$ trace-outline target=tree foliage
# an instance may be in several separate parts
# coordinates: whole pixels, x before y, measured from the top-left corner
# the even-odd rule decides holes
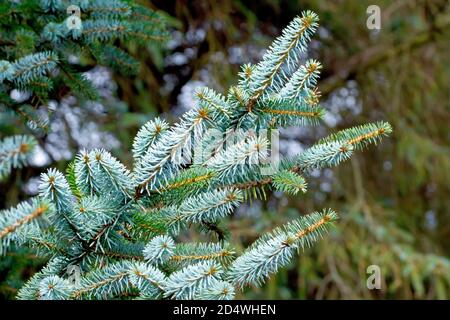
[[[116,0],[112,1],[93,0],[68,1],[64,0],[52,1],[43,0],[35,1],[3,1],[0,5],[0,112],[1,117],[8,115],[21,119],[26,123],[30,135],[21,137],[7,138],[0,142],[0,178],[4,178],[12,169],[26,164],[26,154],[32,151],[32,146],[36,144],[31,135],[41,136],[49,131],[48,115],[44,115],[38,110],[46,107],[50,100],[59,100],[70,95],[74,95],[83,101],[99,101],[100,97],[95,87],[85,74],[91,66],[102,65],[129,76],[139,73],[139,62],[127,52],[126,47],[131,42],[144,46],[151,41],[158,41],[165,38],[164,22],[159,14],[133,2]],[[19,138],[27,142],[22,144],[24,150],[13,153],[14,144],[20,144]],[[79,14],[67,12],[71,5],[79,8]],[[80,25],[72,24],[73,19],[80,19]]]
[[[180,299],[230,299],[245,286],[261,284],[269,276],[288,264],[296,251],[310,246],[324,235],[337,219],[337,214],[329,209],[303,216],[260,237],[255,243],[238,254],[229,243],[225,226],[220,224],[246,199],[264,194],[264,190],[273,188],[293,194],[305,190],[305,181],[311,169],[335,166],[348,159],[355,150],[377,142],[392,131],[388,123],[367,124],[336,133],[318,142],[295,157],[268,162],[272,142],[264,134],[282,126],[318,124],[325,111],[317,104],[318,92],[315,87],[320,63],[310,60],[303,64],[301,57],[318,25],[318,16],[309,10],[293,20],[256,65],[244,65],[237,85],[231,87],[225,96],[210,89],[200,90],[197,95],[197,104],[182,116],[177,124],[170,126],[161,120],[151,120],[138,133],[133,144],[134,165],[131,171],[105,150],[80,151],[66,175],[53,168],[42,174],[39,192],[32,205],[21,204],[4,215],[7,219],[0,221],[1,249],[6,253],[12,241],[33,246],[37,252],[50,258],[47,266],[33,277],[19,292],[20,299],[104,299],[134,297],[149,299],[163,298]],[[208,241],[202,243],[186,240],[194,229]],[[100,21],[97,27],[126,30],[120,22],[109,24]],[[86,41],[109,39],[110,35],[98,34],[92,31]],[[72,282],[70,272],[75,266],[82,275]],[[56,10],[52,1],[47,10]],[[87,30],[94,30],[96,26],[90,25]],[[20,235],[14,235],[19,228]]]

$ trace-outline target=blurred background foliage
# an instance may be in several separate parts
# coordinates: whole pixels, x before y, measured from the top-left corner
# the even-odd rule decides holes
[[[62,113],[60,122],[53,125],[55,137],[44,136],[41,158],[34,166],[15,172],[0,184],[0,206],[5,209],[36,192],[36,177],[49,166],[64,168],[76,149],[87,146],[94,140],[129,164],[132,139],[141,124],[159,114],[173,121],[193,104],[193,94],[198,87],[209,86],[222,92],[236,81],[240,65],[246,62],[257,62],[273,39],[291,19],[306,8],[319,14],[321,26],[312,43],[308,55],[321,61],[324,67],[319,85],[322,104],[330,111],[321,127],[285,129],[281,133],[281,150],[286,154],[299,152],[318,138],[342,128],[377,120],[388,120],[394,128],[394,135],[375,148],[353,155],[352,160],[336,168],[313,173],[308,177],[309,189],[305,195],[290,197],[276,193],[267,195],[268,200],[256,201],[239,209],[229,223],[232,241],[244,248],[261,233],[299,215],[326,207],[334,208],[342,217],[334,231],[316,246],[300,254],[296,261],[259,288],[250,288],[237,298],[246,299],[450,299],[450,153],[448,124],[450,120],[450,3],[445,0],[296,1],[280,0],[240,1],[157,1],[142,3],[166,13],[170,23],[170,36],[167,42],[160,45],[149,44],[147,50],[128,49],[142,64],[138,76],[128,77],[103,69],[94,77],[113,99],[106,100],[100,112],[76,106],[57,108]],[[44,262],[35,259],[32,253],[23,249],[0,258],[0,296],[13,299],[18,286]],[[382,290],[367,290],[367,268],[371,264],[381,268]],[[381,30],[369,30],[366,25],[368,5],[377,4],[381,10]],[[22,130],[12,119],[1,121],[2,137]],[[51,147],[52,139],[70,141],[55,151]],[[97,124],[82,131],[88,120]]]

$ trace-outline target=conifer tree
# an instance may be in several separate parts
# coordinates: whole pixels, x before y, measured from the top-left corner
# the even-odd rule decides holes
[[[93,65],[102,65],[124,75],[135,75],[139,69],[139,63],[124,49],[129,41],[142,46],[152,41],[158,41],[166,37],[162,17],[154,11],[130,1],[112,0],[36,0],[14,1],[9,0],[0,2],[0,118],[19,117],[26,122],[31,135],[17,135],[0,140],[0,180],[8,176],[11,170],[27,164],[37,142],[33,135],[41,135],[47,132],[49,126],[47,118],[41,116],[37,109],[46,104],[50,99],[59,100],[65,96],[74,95],[80,100],[100,100],[99,94],[84,72],[90,69],[76,60],[91,60]],[[12,92],[21,92],[24,98],[12,99]]]
[[[42,174],[39,196],[0,214],[0,237],[1,251],[6,252],[12,243],[32,246],[40,254],[49,257],[49,263],[30,279],[17,296],[21,299],[110,299],[115,298],[162,299],[231,299],[245,286],[261,284],[272,274],[287,265],[296,252],[312,245],[327,233],[338,217],[332,209],[324,209],[296,219],[262,236],[242,252],[235,250],[227,235],[226,220],[237,206],[252,197],[264,197],[265,192],[273,189],[295,195],[306,191],[308,174],[311,170],[335,166],[346,160],[356,151],[377,143],[392,131],[390,125],[384,122],[362,125],[338,132],[318,141],[297,156],[280,160],[272,160],[273,142],[267,135],[278,127],[319,124],[326,111],[318,104],[319,92],[316,87],[321,64],[314,60],[302,61],[301,57],[318,25],[318,16],[309,10],[294,19],[273,43],[257,65],[243,65],[238,84],[229,89],[226,96],[207,88],[197,91],[195,107],[183,115],[177,124],[171,126],[162,119],[151,120],[140,129],[133,143],[134,167],[130,170],[105,150],[81,150],[64,174],[54,169]],[[203,242],[189,241],[188,233],[195,230],[202,235]],[[79,276],[73,276],[73,269],[78,270]]]

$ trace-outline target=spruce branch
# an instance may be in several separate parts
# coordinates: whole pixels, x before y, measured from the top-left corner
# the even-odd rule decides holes
[[[15,83],[22,85],[26,85],[33,81],[37,80],[39,77],[46,76],[48,72],[52,71],[57,65],[59,58],[55,53],[51,52],[42,52],[23,57],[12,64],[12,68],[13,72],[12,77]]]
[[[232,117],[232,111],[225,97],[211,89],[207,88],[202,88],[196,92],[196,97],[200,106],[203,106],[213,111],[213,115],[210,120],[215,124],[216,127],[222,128],[226,128],[229,124]]]
[[[169,125],[166,121],[159,118],[155,118],[154,120],[148,121],[145,125],[141,127],[136,136],[133,143],[133,155],[135,162],[138,162],[145,154],[152,145],[160,138],[162,134],[168,130]]]
[[[165,196],[166,195],[172,193],[177,192],[184,194],[187,192],[191,193],[196,191],[201,190],[208,185],[208,184],[214,176],[215,172],[206,168],[202,167],[193,167],[191,168],[180,172],[175,178],[171,180],[165,185],[157,191]]]
[[[31,202],[22,202],[15,208],[7,210],[2,210],[0,213],[0,255],[5,253],[11,242],[13,241],[21,243],[27,240],[27,236],[31,233],[33,229],[39,228],[38,220],[45,214],[48,215],[52,208],[49,203],[35,197]]]
[[[176,246],[173,254],[170,258],[170,262],[178,267],[183,266],[201,261],[208,260],[215,260],[223,264],[228,264],[234,257],[235,253],[229,244],[217,243],[183,243]]]
[[[85,150],[81,150],[77,155],[75,159],[74,166],[74,170],[75,182],[80,192],[84,195],[92,195],[100,189],[95,183],[94,178],[94,174],[92,166],[90,160],[90,156],[89,152]]]
[[[99,193],[110,194],[111,198],[122,199],[124,200],[132,194],[134,189],[134,180],[130,172],[127,168],[108,152],[102,149],[94,149],[89,154],[89,160],[92,170],[93,185],[99,189],[95,190]]]
[[[40,195],[42,198],[54,203],[58,211],[63,213],[70,214],[72,213],[74,198],[68,183],[66,179],[62,173],[55,169],[50,168],[47,173],[41,173],[41,183],[39,186]]]
[[[320,238],[327,232],[331,223],[337,219],[337,215],[332,210],[325,210],[320,213],[316,212],[293,221],[282,227],[276,229],[269,234],[263,236],[257,241],[232,263],[227,273],[227,278],[234,284],[240,287],[252,284],[261,284],[271,274],[288,263],[296,250],[310,246]]]
[[[40,228],[42,229],[34,229],[30,230],[27,234],[31,247],[35,249],[39,255],[51,257],[56,255],[63,257],[68,258],[72,257],[71,250],[67,250],[67,246],[71,241],[62,241],[56,234],[56,233],[46,229]]]
[[[315,87],[317,83],[322,65],[317,61],[310,59],[296,71],[285,85],[280,91],[279,95],[282,97],[294,99],[303,97],[308,94],[308,89]]]
[[[123,1],[115,0],[95,0],[89,5],[85,7],[85,11],[90,14],[93,18],[97,19],[102,18],[109,18],[107,19],[116,18],[120,18],[130,16],[132,11],[129,5]]]
[[[273,177],[273,181],[272,183],[277,190],[293,195],[297,195],[300,191],[305,193],[307,185],[303,177],[294,172],[285,170],[279,172]]]
[[[40,282],[39,287],[39,293],[38,293],[40,300],[65,300],[69,298],[71,294],[71,287],[68,281],[59,277],[55,275],[52,275],[45,278]]]
[[[345,129],[321,140],[294,157],[267,164],[268,152],[273,142],[264,137],[265,130],[285,126],[318,124],[325,113],[318,103],[317,79],[322,65],[313,59],[300,66],[300,57],[317,26],[317,15],[308,11],[293,20],[257,65],[244,64],[239,75],[239,82],[224,95],[205,88],[197,91],[195,98],[196,105],[173,126],[158,118],[148,122],[140,129],[133,143],[134,168],[130,170],[105,150],[81,150],[68,168],[66,177],[54,168],[43,174],[36,203],[43,203],[49,207],[44,213],[35,202],[12,209],[0,217],[0,238],[5,249],[12,241],[20,243],[27,241],[42,254],[50,257],[50,263],[20,291],[19,298],[39,299],[104,299],[136,297],[140,299],[170,298],[175,299],[232,299],[236,290],[248,285],[261,284],[270,275],[288,264],[296,251],[310,246],[325,234],[338,216],[331,210],[313,213],[290,222],[261,237],[239,256],[232,245],[226,242],[228,230],[224,223],[238,205],[251,196],[265,198],[270,185],[280,191],[293,195],[306,191],[306,183],[301,174],[313,169],[334,166],[346,160],[357,150],[378,142],[392,131],[389,124],[382,122]],[[41,34],[44,43],[57,43],[66,48],[81,48],[79,44],[73,45],[69,42],[80,41],[98,60],[129,72],[134,62],[127,53],[113,46],[131,38],[135,32],[141,40],[160,32],[157,15],[145,18],[147,10],[133,4],[116,0],[107,9],[103,0],[83,4],[82,12],[88,16],[87,26],[81,35],[60,33],[53,38]],[[23,88],[32,87],[37,99],[45,95],[46,88],[40,94],[36,86],[51,83],[47,71],[33,75]],[[15,82],[8,73],[14,65],[3,61],[0,66],[4,72],[0,89],[0,103],[10,103],[2,87]],[[70,81],[71,74],[78,75],[63,58],[57,62],[63,81]],[[67,270],[75,266],[81,269],[81,282],[74,284],[68,282]],[[220,241],[193,242],[193,232],[205,233],[207,239],[214,231]],[[51,1],[43,5],[50,14],[63,9]],[[89,84],[81,81],[79,91],[85,85],[87,92]],[[47,23],[48,31],[59,26]],[[40,224],[43,217],[49,224]]]
[[[82,197],[80,201],[75,204],[73,211],[73,220],[79,230],[78,234],[83,240],[88,241],[94,239],[99,240],[101,235],[104,235],[104,229],[105,227],[113,224],[120,214],[119,207],[115,201],[111,201],[111,199],[106,197],[92,196]]]
[[[262,60],[255,68],[252,73],[252,80],[250,84],[251,90],[253,91],[252,96],[249,101],[247,107],[248,112],[251,112],[253,107],[256,102],[265,92],[268,87],[272,84],[277,73],[281,67],[285,62],[294,63],[298,55],[292,52],[296,50],[305,51],[311,36],[315,31],[318,25],[318,16],[314,13],[310,11],[302,12],[302,17],[296,17],[283,31],[282,35],[274,41],[270,48],[264,55]]]
[[[164,296],[176,299],[193,299],[195,295],[202,291],[202,290],[211,286],[215,281],[220,279],[220,277],[223,272],[221,266],[211,261],[204,261],[196,264],[190,265],[182,269],[171,274],[164,283]]]
[[[130,292],[132,288],[131,284],[128,279],[129,275],[129,263],[125,262],[120,262],[115,264],[111,264],[104,268],[96,270],[82,278],[80,282],[70,296],[77,299],[85,297],[90,297],[98,299],[103,299],[112,298],[122,294]]]
[[[1,60],[0,63],[0,83],[4,81],[4,80],[8,80],[11,81],[13,77],[14,73],[13,65],[9,62],[5,60]]]
[[[0,180],[6,178],[11,172],[13,168],[17,169],[27,165],[33,154],[37,142],[34,137],[30,136],[20,135],[15,135],[17,136],[7,137],[0,141]]]
[[[71,191],[76,198],[77,200],[81,200],[82,196],[82,194],[79,188],[76,177],[75,168],[75,161],[71,161],[67,167],[66,172],[66,177]]]
[[[66,179],[62,173],[57,170],[52,168],[46,173],[41,173],[41,182],[39,185],[39,195],[41,198],[54,204],[56,209],[49,217],[49,219],[59,234],[68,238],[77,237],[79,238],[79,227],[74,216],[74,208],[75,198]]]
[[[148,191],[160,187],[162,181],[166,181],[171,178],[177,172],[180,165],[189,161],[190,153],[191,140],[195,141],[199,139],[206,128],[205,122],[208,118],[209,113],[209,109],[205,108],[189,110],[182,118],[180,122],[165,132],[161,134],[160,139],[153,145],[147,151],[140,162],[138,162],[135,171],[137,186],[137,191],[141,192],[145,189]]]
[[[132,228],[130,232],[132,237],[143,241],[147,241],[151,238],[160,235],[165,234],[169,229],[167,225],[163,216],[156,214],[139,211],[134,213],[131,219],[132,221]]]
[[[260,117],[264,127],[273,126],[277,127],[296,126],[318,125],[325,115],[325,109],[315,105],[310,105],[303,101],[299,103],[298,101],[292,99],[280,98],[269,98],[261,101],[255,108],[254,112],[261,113]]]
[[[116,47],[112,45],[105,45],[101,46],[92,46],[93,48],[92,52],[93,52],[99,64],[104,65],[109,67],[120,74],[128,76],[138,74],[140,66],[139,62],[135,60],[132,56],[123,50]]]
[[[187,199],[181,203],[175,212],[175,214],[169,218],[170,224],[176,224],[185,222],[200,223],[205,221],[210,222],[215,222],[220,219],[231,213],[231,212],[242,200],[242,195],[239,190],[229,189],[221,190],[209,191]]]
[[[52,258],[42,270],[33,275],[33,276],[19,291],[17,298],[20,300],[38,300],[41,298],[40,285],[41,281],[50,276],[60,274],[64,269],[67,265],[67,261],[65,258],[58,256]]]
[[[392,128],[389,123],[380,121],[382,122],[366,124],[351,128],[340,131],[325,138],[320,140],[319,143],[325,143],[333,141],[344,141],[349,144],[354,146],[357,149],[362,149],[370,144],[376,144],[380,141],[383,136],[387,136],[392,132]]]
[[[153,264],[157,265],[161,265],[169,260],[173,254],[175,248],[175,244],[174,240],[170,237],[165,235],[160,235],[152,239],[145,247],[143,252],[145,260]]]
[[[118,38],[122,38],[126,36],[126,32],[128,25],[126,21],[99,19],[94,20],[89,20],[83,21],[83,26],[82,33],[84,37],[89,43],[93,43],[96,41],[104,42],[108,42]]]
[[[129,269],[130,277],[130,281],[132,285],[138,289],[142,298],[149,299],[154,299],[158,298],[162,295],[163,291],[163,286],[165,282],[166,278],[164,274],[158,269],[150,265],[142,263],[136,263]]]
[[[210,159],[205,164],[206,167],[217,172],[218,173],[217,178],[218,179],[225,184],[235,183],[247,178],[255,173],[255,169],[258,170],[258,164],[265,161],[267,157],[267,148],[269,144],[266,138],[261,136],[252,136],[247,139],[243,139],[235,144],[223,150]]]
[[[58,65],[62,71],[62,78],[65,84],[74,92],[76,96],[81,97],[85,99],[95,101],[99,100],[99,96],[97,91],[94,87],[91,81],[87,79],[85,75],[78,72],[66,61],[59,61]]]
[[[233,285],[228,282],[221,280],[216,280],[218,281],[213,281],[209,287],[202,290],[198,293],[195,299],[204,300],[232,300],[235,295],[235,289]]]
[[[314,145],[302,152],[302,153],[298,158],[298,163],[300,167],[304,172],[310,169],[337,166],[342,162],[348,159],[352,154],[354,149],[353,145],[346,142],[338,141],[333,142],[328,142]]]

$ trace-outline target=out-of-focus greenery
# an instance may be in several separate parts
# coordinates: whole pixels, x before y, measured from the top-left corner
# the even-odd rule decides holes
[[[396,298],[449,299],[450,295],[450,185],[450,137],[448,126],[450,119],[450,3],[445,0],[348,1],[289,0],[233,1],[159,1],[152,1],[152,6],[162,10],[175,19],[172,37],[167,47],[152,47],[135,53],[144,64],[138,76],[131,78],[115,75],[118,97],[126,103],[127,109],[117,118],[103,120],[105,130],[115,133],[123,146],[114,151],[123,160],[129,159],[130,154],[120,153],[130,149],[132,138],[140,124],[158,112],[175,120],[178,108],[185,104],[179,99],[189,93],[189,84],[199,82],[220,90],[237,81],[234,77],[241,63],[258,61],[262,51],[289,21],[303,9],[312,9],[319,15],[321,27],[309,53],[324,65],[319,86],[324,106],[340,116],[328,120],[314,132],[321,135],[345,127],[383,119],[389,121],[394,129],[394,136],[377,148],[356,155],[347,163],[308,178],[309,188],[307,195],[287,198],[271,194],[267,203],[257,201],[230,221],[232,241],[246,246],[261,233],[299,215],[326,206],[335,209],[341,217],[336,229],[318,245],[300,254],[297,261],[269,280],[265,286],[247,291],[238,298],[321,299],[345,298],[356,299]],[[2,260],[0,268],[1,295],[10,298],[14,296],[14,289],[41,262],[17,253]],[[1,188],[8,191],[8,199],[1,197],[2,205],[12,204],[27,197],[22,187],[24,181],[45,169],[33,168],[17,172]],[[366,268],[371,265],[381,266],[382,290],[368,290],[366,286]],[[374,4],[381,8],[381,30],[367,30],[367,6]],[[306,129],[293,139],[306,145],[311,142]]]

